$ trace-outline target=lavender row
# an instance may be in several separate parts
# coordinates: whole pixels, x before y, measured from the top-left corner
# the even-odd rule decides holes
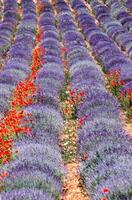
[[[129,139],[125,134],[122,129],[121,123],[119,117],[119,106],[117,102],[111,94],[106,91],[104,84],[103,76],[97,66],[87,52],[87,49],[81,34],[78,31],[76,26],[74,22],[75,20],[73,17],[68,5],[63,1],[56,0],[56,7],[58,14],[59,27],[62,34],[62,38],[67,48],[67,58],[69,65],[71,76],[71,81],[73,89],[84,89],[86,96],[85,101],[79,106],[78,113],[79,118],[86,115],[88,116],[88,119],[78,133],[79,135],[78,150],[80,155],[88,154],[89,160],[81,163],[81,174],[83,178],[86,188],[88,192],[94,200],[98,200],[102,198],[101,190],[105,187],[110,189],[110,197],[112,200],[116,199],[114,196],[118,191],[122,193],[122,200],[124,195],[124,200],[128,194],[124,194],[132,184],[130,172],[130,157],[132,153],[131,145]],[[77,57],[81,58],[82,56],[82,61]],[[75,1],[71,3],[74,5]],[[74,34],[74,40],[72,39]]]
[[[94,19],[88,12],[88,10],[85,4],[81,1],[77,1],[75,5],[74,3],[74,10],[76,11],[77,15],[77,19],[80,26],[86,38],[86,39],[89,43],[96,57],[103,65],[104,72],[105,71],[120,70],[121,74],[120,79],[125,81],[126,83],[127,84],[123,87],[131,89],[132,81],[132,61],[129,60],[119,49],[114,43],[107,35],[107,34],[102,32],[102,31],[96,24]]]
[[[90,4],[98,21],[100,22],[100,26],[103,27],[103,28],[110,38],[111,38],[118,44],[121,49],[122,50],[126,52],[128,56],[132,59],[132,37],[131,33],[128,32],[122,25],[119,21],[114,19],[110,14],[110,9],[108,7],[96,0],[92,1],[91,0]]]
[[[119,0],[106,0],[105,3],[110,7],[111,13],[117,20],[119,20],[124,27],[131,32],[132,32],[132,16],[128,11],[127,13],[127,8],[126,8],[121,4]]]
[[[128,11],[131,11],[132,7],[132,1],[130,0],[120,0],[119,2],[121,3],[119,4],[127,8]]]
[[[16,0],[4,0],[4,16],[3,20],[0,24],[0,59],[2,59],[2,57],[9,49],[10,48],[13,36],[18,20],[17,15],[18,15],[17,10],[18,8]]]
[[[126,0],[124,3],[128,10],[131,10],[132,8],[132,1],[130,0]]]
[[[10,49],[9,53],[8,54],[8,60],[0,74],[0,118],[4,116],[4,112],[6,112],[9,108],[9,104],[11,95],[13,90],[18,83],[26,78],[30,72],[30,68],[29,66],[31,63],[32,53],[32,49],[34,44],[35,36],[36,21],[35,6],[32,0],[28,1],[28,7],[24,0],[22,1],[23,11],[26,14],[23,14],[23,18],[18,28],[18,31],[16,35],[16,39],[15,42]]]
[[[54,13],[49,1],[43,0],[42,2],[45,6],[39,18],[39,25],[42,31],[43,37],[40,43],[40,47],[45,49],[43,58],[44,64],[37,74],[36,81],[37,91],[33,98],[33,104],[25,108],[25,111],[31,114],[31,118],[32,122],[27,124],[32,130],[32,137],[28,137],[24,136],[17,138],[16,143],[14,148],[17,148],[19,152],[19,155],[17,159],[8,165],[6,166],[8,170],[11,175],[15,174],[14,178],[9,177],[4,181],[5,187],[5,191],[1,195],[3,200],[9,199],[10,200],[17,199],[28,200],[58,200],[60,194],[62,190],[62,181],[61,181],[64,170],[60,150],[58,144],[58,135],[63,127],[63,119],[60,112],[59,107],[59,92],[63,84],[64,79],[63,68],[63,64],[62,66],[59,50],[60,52],[59,36],[56,28],[55,21]]]

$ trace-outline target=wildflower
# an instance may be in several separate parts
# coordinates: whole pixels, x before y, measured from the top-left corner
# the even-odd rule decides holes
[[[65,113],[69,113],[69,109],[67,107],[64,111]]]
[[[62,54],[64,52],[67,52],[68,49],[64,47],[62,47],[61,50]]]
[[[4,158],[2,163],[5,165],[9,160],[9,158],[7,157],[5,158]]]
[[[85,161],[89,159],[87,158],[89,158],[87,153],[84,153],[82,156],[82,160]]]
[[[75,96],[74,97],[74,102],[77,104],[79,100],[79,96],[77,95]]]
[[[85,92],[84,91],[80,91],[79,94],[82,98],[85,94]]]
[[[73,100],[69,98],[68,101],[71,106],[75,105],[74,104],[74,101]]]
[[[104,193],[109,193],[109,189],[107,188],[105,188],[101,191]]]
[[[130,89],[128,89],[127,92],[129,95],[132,95],[132,90]]]
[[[124,85],[125,83],[122,79],[120,82],[121,85]]]
[[[42,38],[43,34],[42,35],[42,31],[39,27],[36,37],[36,43],[40,42]]]
[[[71,96],[72,96],[76,93],[72,90],[69,91]]]
[[[78,126],[80,129],[81,125],[82,127],[84,123],[88,117],[87,115],[78,120]]]
[[[124,92],[121,92],[120,95],[121,98],[123,98],[125,94]]]
[[[108,200],[108,198],[104,197],[102,198],[100,199],[102,200]]]
[[[5,171],[7,172],[0,173],[0,180],[1,180],[6,177],[9,176],[9,172]]]
[[[5,172],[5,177],[9,176],[9,172]]]
[[[38,2],[37,7],[37,13],[39,13],[40,14],[44,8],[44,4],[43,4],[40,2]]]
[[[113,81],[112,79],[111,84],[113,87],[118,86],[118,82],[114,80]]]
[[[129,119],[132,119],[132,116],[128,116]]]

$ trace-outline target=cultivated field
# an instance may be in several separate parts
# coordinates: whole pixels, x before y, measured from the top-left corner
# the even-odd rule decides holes
[[[0,0],[0,200],[132,200],[132,0],[35,0]]]

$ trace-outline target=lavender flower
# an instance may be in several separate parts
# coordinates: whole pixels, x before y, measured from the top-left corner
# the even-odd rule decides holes
[[[54,109],[51,108],[46,106],[40,105],[32,105],[34,106],[29,106],[24,110],[27,112],[31,113],[31,119],[33,120],[31,124],[30,122],[30,125],[33,129],[38,130],[52,132],[59,132],[60,128],[61,130],[63,126],[63,121],[61,116],[59,112]]]
[[[9,200],[13,200],[15,198],[17,200],[17,199],[22,200],[28,200],[26,199],[33,200],[55,200],[54,196],[53,198],[52,195],[45,192],[43,192],[37,189],[33,189],[25,188],[23,189],[19,189],[13,190],[9,192],[2,192],[1,195],[1,199],[4,200],[8,199]]]

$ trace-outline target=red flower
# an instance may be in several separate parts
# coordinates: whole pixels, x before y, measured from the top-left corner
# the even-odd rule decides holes
[[[89,157],[87,153],[84,153],[82,156],[82,160],[84,161],[88,160]]]
[[[11,155],[11,151],[10,150],[6,150],[3,152],[6,156],[10,156]]]
[[[67,52],[67,48],[63,47],[61,49],[62,52]]]
[[[65,113],[69,113],[69,109],[66,108],[65,111]]]
[[[112,79],[111,84],[113,87],[118,86],[118,82],[114,80],[113,81]]]
[[[79,101],[79,97],[80,96],[76,95],[75,94],[74,99],[75,104],[77,104]]]
[[[73,90],[70,90],[70,94],[72,97],[75,93]]]
[[[132,94],[132,90],[130,88],[128,91],[127,89],[127,92],[130,96]]]
[[[9,172],[5,172],[5,177],[9,176]]]
[[[132,116],[128,116],[129,119],[132,119]]]
[[[80,120],[79,118],[78,125],[80,128],[84,123],[85,120],[82,118]]]
[[[69,104],[72,106],[74,105],[74,101],[72,99],[68,99]]]
[[[124,97],[125,93],[124,95],[124,92],[121,92],[120,95],[122,97]]]
[[[105,197],[104,197],[102,198],[100,199],[102,200],[109,200]]]
[[[84,123],[86,120],[87,118],[88,120],[88,116],[87,115],[83,117],[78,120],[78,127],[81,127]]]
[[[84,91],[80,91],[79,95],[82,97],[86,94],[85,93]]]
[[[121,85],[124,85],[125,83],[122,79],[120,82]]]
[[[8,159],[7,157],[3,159],[3,164],[5,164],[9,161],[9,157]]]
[[[101,191],[104,193],[109,193],[109,189],[107,188],[105,188]]]

